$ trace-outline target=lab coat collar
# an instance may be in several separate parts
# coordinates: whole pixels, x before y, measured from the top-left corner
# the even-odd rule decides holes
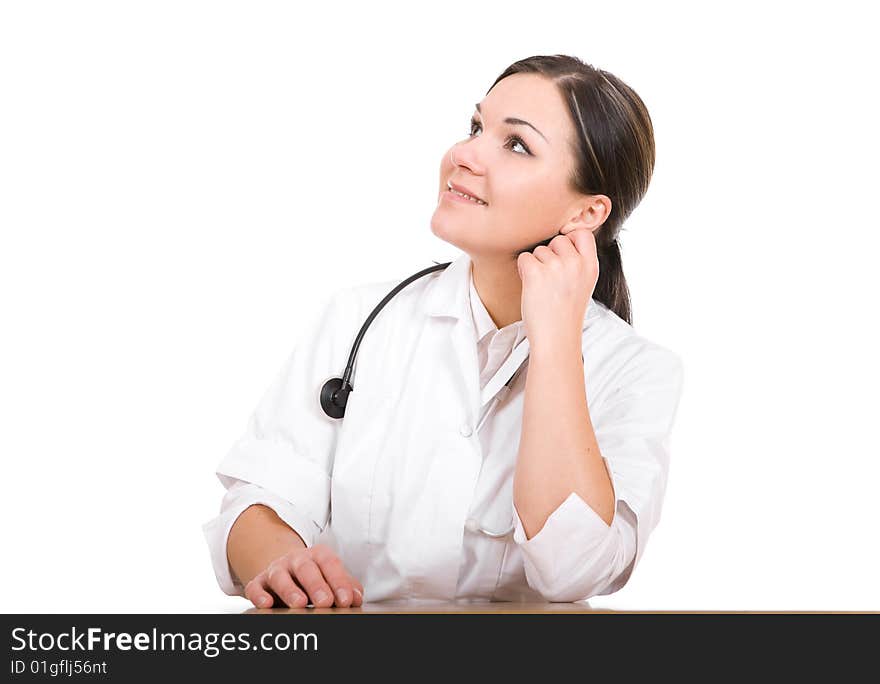
[[[482,390],[480,389],[477,350],[477,334],[469,297],[472,262],[467,253],[462,253],[435,277],[428,285],[424,300],[425,313],[429,316],[444,316],[456,319],[451,331],[451,343],[457,357],[459,377],[464,387],[464,396],[469,398],[471,416],[477,416],[483,407],[501,388],[511,375],[527,358],[529,349],[528,338],[523,339]],[[598,301],[592,299],[583,318],[582,331],[600,314]]]
[[[472,275],[472,261],[467,253],[460,253],[429,285],[429,289],[425,296],[425,312],[430,316],[446,316],[458,319],[465,318],[470,318],[473,326],[473,316],[470,299],[470,291]],[[593,298],[587,308],[583,319],[582,330],[586,330],[590,323],[600,315],[599,307],[603,305]]]

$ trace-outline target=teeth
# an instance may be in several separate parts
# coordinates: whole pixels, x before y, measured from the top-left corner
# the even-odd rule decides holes
[[[473,201],[481,205],[486,205],[487,203],[477,198],[472,197],[464,193],[462,193],[454,189],[449,185],[448,186],[449,190],[454,193],[465,198]]]

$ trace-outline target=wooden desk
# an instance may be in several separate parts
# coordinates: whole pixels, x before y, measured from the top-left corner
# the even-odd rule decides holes
[[[247,614],[302,613],[351,613],[396,614],[431,614],[464,613],[480,614],[493,613],[514,613],[518,614],[535,613],[614,613],[619,611],[594,608],[587,602],[572,603],[518,602],[431,602],[409,601],[382,601],[380,602],[368,602],[359,607],[345,608],[334,607],[326,608],[277,608],[261,609],[254,607],[243,612]]]
[[[259,609],[252,607],[241,614],[310,613],[432,614],[557,614],[561,613],[632,614],[880,614],[880,611],[762,610],[625,610],[615,610],[590,606],[588,602],[570,603],[518,602],[461,602],[383,601],[381,602],[369,602],[360,607],[350,608],[281,608]]]

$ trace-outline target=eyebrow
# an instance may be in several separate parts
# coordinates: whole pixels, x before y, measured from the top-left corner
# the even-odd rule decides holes
[[[535,127],[530,123],[524,120],[518,118],[512,117],[508,117],[504,119],[504,123],[515,125],[525,125],[530,127],[538,133],[545,141],[549,143],[549,140]],[[480,104],[476,102],[475,107],[478,113],[482,114]]]

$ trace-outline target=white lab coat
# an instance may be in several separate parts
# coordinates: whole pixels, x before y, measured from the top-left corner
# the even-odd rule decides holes
[[[527,540],[511,492],[520,436],[527,362],[497,405],[481,401],[479,358],[486,358],[486,348],[476,343],[493,324],[473,288],[471,260],[464,252],[445,269],[411,282],[382,309],[365,333],[359,349],[344,419],[326,417],[317,399],[325,380],[342,375],[358,330],[375,306],[399,281],[373,283],[336,291],[320,315],[307,324],[300,341],[259,403],[246,428],[215,471],[226,490],[219,514],[203,526],[218,584],[226,594],[244,596],[243,587],[231,571],[225,552],[229,531],[240,513],[255,502],[269,506],[311,546],[322,542],[334,547],[349,572],[363,583],[365,599],[577,601],[619,590],[629,579],[659,518],[667,481],[671,432],[683,386],[683,366],[679,355],[636,334],[633,328],[593,298],[584,317],[582,344],[587,401],[597,440],[615,491],[615,514],[610,527],[574,491],[561,503],[534,537]],[[482,394],[491,398],[513,372],[499,372]],[[516,530],[499,540],[473,530],[471,520],[490,532]],[[474,432],[487,407],[491,408],[478,432]]]

